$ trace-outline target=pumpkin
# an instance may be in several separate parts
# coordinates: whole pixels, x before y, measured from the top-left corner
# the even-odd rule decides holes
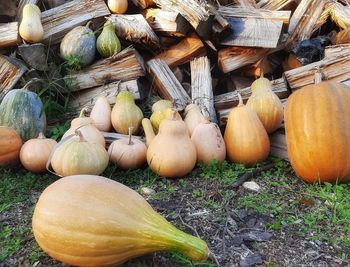
[[[350,181],[350,156],[349,152],[350,148],[350,108],[350,88],[346,85],[330,81],[317,82],[319,83],[306,86],[294,92],[287,100],[285,111],[285,123],[286,139],[288,154],[291,164],[297,175],[305,181],[310,183],[323,182]]]
[[[46,164],[53,149],[57,143],[55,140],[51,139],[45,137],[43,133],[40,133],[36,139],[31,139],[24,143],[20,151],[20,160],[23,166],[28,170],[34,173],[41,173],[46,171]]]
[[[0,126],[0,166],[3,167],[8,165],[17,163],[19,159],[19,156],[20,150],[22,146],[22,142],[21,138],[17,133],[16,131],[11,128],[3,126]]]
[[[36,241],[43,250],[53,258],[69,265],[80,266],[118,266],[130,259],[147,254],[160,251],[172,251],[181,253],[195,261],[203,261],[207,259],[209,251],[207,245],[203,240],[185,233],[173,226],[159,214],[135,191],[122,184],[103,177],[88,175],[78,175],[61,178],[46,188],[40,196],[34,210],[32,221],[32,228]]]
[[[96,43],[96,39],[93,31],[89,28],[89,24],[86,26],[78,26],[69,31],[64,37],[60,45],[60,51],[61,57],[67,61],[78,61],[81,66],[86,66],[92,63],[95,57]]]
[[[164,120],[166,117],[166,111],[168,108],[172,108],[173,105],[171,101],[170,100],[166,100],[162,99],[153,104],[152,107],[152,114],[150,118],[154,131],[157,133],[159,129],[159,126],[162,120]]]
[[[36,138],[40,132],[45,132],[46,126],[46,117],[43,111],[43,104],[37,94],[28,90],[31,85],[36,81],[34,79],[29,82],[21,89],[15,89],[8,92],[5,96],[3,100],[0,105],[0,126],[7,126],[14,129],[21,137],[22,141],[26,141],[33,138]]]
[[[104,25],[102,32],[97,39],[96,46],[98,51],[102,57],[110,57],[120,52],[121,50],[121,45],[119,40],[115,32],[115,28],[114,24],[110,21],[107,21]]]
[[[187,106],[186,105],[184,116],[185,116],[184,120],[189,130],[190,135],[192,135],[193,132],[197,125],[202,122],[205,122],[206,120],[199,107],[197,104],[192,103]]]
[[[225,160],[226,154],[226,150],[225,143],[220,130],[217,124],[207,120],[197,125],[197,126],[194,130],[191,136],[191,139],[194,144],[196,148],[197,154],[197,161],[200,161],[207,165],[212,161],[216,160],[221,163]]]
[[[67,130],[61,139],[65,138],[70,135],[74,135],[76,130],[79,129],[82,133],[85,139],[90,142],[93,143],[98,143],[105,147],[105,140],[102,134],[94,125],[94,121],[90,118],[85,116],[87,109],[83,108],[80,113],[79,117],[72,120],[70,129]]]
[[[128,0],[108,0],[108,6],[112,13],[117,14],[122,14],[126,13],[126,12],[128,8]]]
[[[80,130],[75,130],[76,135],[67,140],[66,139],[63,143],[59,143],[55,148],[52,153],[51,164],[53,169],[58,175],[62,176],[66,176],[78,174],[86,174],[99,175],[107,168],[109,160],[108,153],[102,145],[98,143],[92,143],[87,141]]]
[[[112,127],[111,120],[111,107],[108,100],[105,96],[102,96],[98,97],[95,104],[92,109],[90,114],[90,118],[93,120],[93,124],[98,130],[108,132],[110,131]]]
[[[248,106],[244,105],[241,95],[239,93],[239,102],[238,106],[232,109],[229,115],[224,135],[224,139],[228,157],[232,162],[241,163],[247,166],[251,166],[264,160],[268,157],[270,149],[270,144],[268,135],[257,114]]]
[[[141,110],[135,103],[134,97],[131,92],[127,91],[122,91],[118,93],[114,107],[113,107],[111,116],[112,124],[116,132],[123,134],[128,134],[129,127],[133,127],[132,135],[139,132],[141,124],[143,118],[143,114]]]
[[[146,140],[146,144],[148,147],[153,140],[155,136],[155,135],[150,119],[146,118],[145,117],[142,121],[142,126],[145,134]]]
[[[172,119],[164,119],[160,125],[159,131],[150,144],[147,151],[147,161],[152,171],[163,177],[181,177],[191,172],[195,165],[197,160],[196,148],[190,138],[188,129],[187,128],[185,122],[176,118],[176,111],[174,111]]]
[[[249,98],[247,102],[247,106],[250,106],[257,114],[268,134],[274,132],[281,125],[283,118],[283,107],[281,101],[278,97],[272,90],[272,84],[268,79],[264,78],[262,73],[260,78],[253,82],[251,86],[252,94]]]
[[[43,27],[41,21],[41,12],[39,8],[39,7],[34,4],[27,4],[23,7],[22,20],[19,27],[19,33],[22,38],[26,41],[32,43],[37,43],[41,41],[42,41],[44,34]]]
[[[147,160],[146,158],[147,148],[145,144],[141,141],[137,139],[132,139],[132,126],[129,129],[129,137],[113,141],[110,146],[108,150],[109,157],[111,162],[115,163],[119,168],[126,170],[133,170],[138,168],[145,164]]]

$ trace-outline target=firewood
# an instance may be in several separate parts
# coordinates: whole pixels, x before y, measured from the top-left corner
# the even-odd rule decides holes
[[[131,0],[135,5],[142,9],[145,9],[149,7],[154,6],[155,4],[154,0]]]
[[[166,62],[160,59],[153,59],[147,62],[149,72],[151,76],[151,81],[156,87],[160,95],[165,99],[171,100],[175,102],[176,106],[179,110],[183,110],[191,100],[190,98],[181,84],[177,79],[174,74],[166,63]]]
[[[72,85],[72,91],[76,91],[84,89],[98,86],[120,80],[123,81],[127,81],[134,80],[140,77],[145,75],[144,63],[142,58],[135,49],[131,48],[127,48],[122,51],[114,56],[104,59],[99,60],[92,65],[77,72],[65,78],[68,83]]]
[[[349,49],[345,49],[334,54],[334,56],[327,57],[320,61],[316,62],[285,72],[284,75],[292,91],[294,91],[303,87],[314,83],[314,75],[317,68],[321,68],[322,73],[323,73],[327,80],[332,80],[338,82],[342,82],[350,79],[350,72],[346,70],[350,69],[350,53]]]
[[[306,0],[302,0],[293,14],[290,20],[288,31],[289,36],[286,44],[289,49],[293,48],[296,44],[303,40],[309,39],[315,30],[315,26],[323,10],[327,0],[312,0],[314,1]],[[318,25],[319,27],[322,25]]]
[[[151,27],[154,31],[161,35],[170,36],[180,37],[184,37],[189,30],[190,26],[188,22],[184,19],[180,13],[176,12],[167,11],[160,9],[151,8],[143,11],[142,13]]]
[[[64,4],[73,0],[47,0],[45,1],[49,8],[53,8]]]
[[[0,103],[7,92],[12,89],[22,76],[27,70],[27,68],[20,60],[0,55]]]
[[[332,44],[338,45],[342,44],[346,44],[350,43],[350,28],[341,31],[337,33],[334,33],[332,37]]]
[[[203,57],[199,57],[194,59],[190,62],[191,74],[191,92],[192,102],[197,104],[200,108],[203,115],[206,117],[210,118],[211,121],[216,123],[217,121],[216,112],[214,106],[214,98],[213,94],[211,72],[209,59],[205,56]]]
[[[343,44],[339,45],[335,45],[329,46],[325,48],[324,58],[331,58],[335,56],[336,56],[341,53],[343,54],[348,52],[349,54],[350,52],[350,44]]]
[[[295,0],[259,0],[257,4],[257,8],[264,9],[273,10],[290,9],[292,8],[287,8],[293,4],[295,4]]]
[[[208,5],[210,11],[214,16],[214,18],[212,26],[212,35],[211,40],[212,40],[216,43],[217,43],[225,37],[227,37],[231,32],[232,34],[232,29],[230,24],[226,18],[222,16],[222,15],[217,9],[217,8],[212,5]]]
[[[234,0],[234,2],[235,2],[239,5],[246,8],[256,8],[256,4],[255,0]]]
[[[140,100],[144,97],[144,93],[141,85],[138,80],[130,80],[132,81],[119,82],[115,82],[105,85],[89,89],[79,91],[72,94],[72,99],[69,104],[77,111],[81,110],[83,107],[92,108],[96,101],[98,97],[102,95],[106,96],[110,104],[113,105],[115,102],[117,93],[122,90],[127,90],[131,92],[136,100]]]
[[[267,74],[272,72],[272,67],[271,69],[270,61],[265,57],[264,57],[252,65],[246,66],[236,71],[235,73],[238,73],[243,76],[250,77],[258,77],[262,74],[261,73]]]
[[[343,3],[347,5],[342,5],[342,4],[336,1],[328,1],[326,5],[325,12],[329,11],[329,14],[332,20],[333,21],[342,29],[348,29],[350,26],[350,8],[349,3]]]
[[[192,26],[195,29],[199,36],[205,39],[209,39],[211,37],[213,16],[208,10],[207,4],[206,0],[201,1],[193,0],[154,0],[158,6],[165,10],[175,11],[181,14]]]
[[[294,54],[291,53],[283,62],[282,64],[284,72],[285,71],[289,71],[289,70],[297,68],[303,66],[303,65]]]
[[[249,87],[254,81],[255,80],[251,77],[239,76],[232,74],[230,74],[227,79],[227,86],[228,92],[232,92],[236,90],[240,90]]]
[[[286,140],[285,134],[283,130],[281,131],[277,131],[271,135],[270,136],[270,146],[271,144],[270,153],[271,155],[285,160],[289,160],[288,155]]]
[[[206,55],[206,49],[203,43],[195,33],[190,34],[176,45],[172,46],[163,52],[154,57],[157,59],[161,59],[165,61],[170,67],[170,68],[174,68],[180,65],[184,64],[188,62],[192,59],[198,56]]]
[[[27,65],[37,70],[42,71],[46,71],[48,70],[47,59],[47,54],[46,49],[44,45],[40,43],[36,43],[38,44],[23,44],[18,47],[19,53],[24,61],[28,64]]]
[[[20,23],[22,19],[22,15],[23,9],[26,4],[36,4],[40,1],[38,0],[20,0],[18,6],[16,18],[16,20],[19,24]]]
[[[41,19],[44,31],[44,38],[43,42],[46,43],[55,44],[59,43],[68,32],[75,27],[81,25],[85,25],[88,21],[106,16],[110,14],[110,12],[107,6],[104,1],[100,0],[75,0],[56,7],[43,12],[41,15]]]
[[[21,39],[18,33],[18,22],[13,22],[9,23],[6,23],[0,24],[0,37],[1,35],[0,42],[0,49],[3,48],[14,46],[18,43],[19,43]]]
[[[0,0],[0,22],[8,22],[13,21],[13,19],[16,15],[17,12],[16,1],[10,0]]]
[[[141,14],[129,15],[118,15],[112,14],[109,19],[115,26],[117,35],[122,38],[134,44],[140,44],[152,50],[160,49],[159,39],[145,19]]]

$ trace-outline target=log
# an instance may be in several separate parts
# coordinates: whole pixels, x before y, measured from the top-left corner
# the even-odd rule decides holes
[[[0,26],[0,37],[1,35],[0,42],[0,49],[17,45],[21,40],[21,39],[18,33],[18,22],[13,22],[9,23],[1,23]]]
[[[136,6],[142,9],[146,9],[146,8],[154,6],[155,4],[154,0],[131,0]]]
[[[286,44],[287,48],[291,49],[299,42],[310,38],[312,34],[315,30],[315,25],[321,15],[327,0],[312,0],[314,1],[306,0],[302,0],[293,14],[290,20],[288,31],[289,36]]]
[[[122,90],[126,90],[131,91],[136,101],[144,98],[144,92],[142,86],[140,82],[136,80],[130,80],[132,81],[118,82],[113,82],[106,85],[84,90],[79,91],[72,94],[72,99],[69,104],[77,111],[81,110],[84,107],[92,108],[94,105],[98,97],[102,95],[106,96],[110,104],[114,105],[117,93]]]
[[[234,0],[234,2],[235,2],[239,5],[245,8],[256,8],[256,4],[255,0]]]
[[[0,0],[0,22],[8,22],[13,21],[13,18],[15,18],[17,12],[16,1],[12,0]]]
[[[303,87],[314,83],[314,74],[319,67],[326,78],[326,79],[338,82],[343,82],[350,79],[350,72],[348,71],[350,68],[350,53],[349,49],[345,49],[337,53],[330,57],[327,57],[320,61],[316,62],[297,68],[285,72],[284,76],[293,92],[294,91]]]
[[[285,134],[283,130],[275,132],[271,135],[270,136],[270,154],[273,156],[289,161],[287,147]]]
[[[326,5],[326,13],[328,10],[331,19],[342,29],[348,29],[350,26],[350,8],[349,3],[343,3],[347,5],[342,5],[342,4],[336,1],[328,1]]]
[[[208,39],[211,37],[213,16],[208,9],[206,0],[201,1],[191,0],[154,0],[158,6],[165,10],[175,11],[181,14],[192,26],[196,31],[200,37],[204,39]]]
[[[289,7],[293,4],[295,4],[295,0],[259,0],[257,4],[257,8],[262,9],[273,10],[290,9]]]
[[[160,9],[151,8],[143,11],[142,14],[146,19],[148,23],[155,32],[161,35],[168,36],[180,37],[184,37],[190,29],[189,23],[182,17],[180,13],[177,12],[167,11]]]
[[[16,20],[19,24],[21,22],[22,18],[23,9],[26,4],[36,4],[40,1],[38,0],[20,0],[18,6],[16,18]]]
[[[0,55],[0,104],[5,94],[6,96],[7,92],[13,88],[22,76],[27,70],[26,66],[19,60],[18,59]]]
[[[213,93],[211,73],[210,62],[208,58],[205,56],[203,57],[199,57],[194,59],[190,62],[191,74],[191,92],[192,102],[197,104],[200,108],[203,115],[208,118],[213,122],[217,123],[217,118],[215,109],[214,104],[214,98]]]
[[[36,44],[23,44],[18,47],[19,53],[24,61],[25,61],[27,65],[37,70],[42,71],[46,71],[48,70],[47,59],[47,54],[46,50],[45,45],[41,44],[42,43],[38,43]]]
[[[350,53],[350,44],[340,44],[342,45],[337,45],[327,46],[325,49],[324,54],[324,58],[331,58],[336,56],[340,54],[343,54]]]
[[[47,0],[45,1],[49,8],[54,8],[58,6],[62,5],[68,2],[73,1],[71,0]]]
[[[122,38],[134,44],[138,44],[148,48],[152,50],[156,50],[160,48],[160,43],[159,39],[145,19],[141,14],[129,15],[118,15],[112,14],[109,19],[115,26],[117,35]]]
[[[165,99],[174,101],[179,111],[184,110],[187,105],[191,102],[191,100],[187,93],[181,84],[177,79],[174,74],[166,63],[166,62],[160,59],[151,59],[147,64],[149,72],[151,76],[151,81],[156,87],[161,96]]]
[[[215,42],[215,43],[219,43],[220,40],[232,33],[232,29],[230,24],[225,17],[220,14],[216,7],[212,6],[213,5],[208,5],[209,8],[211,13],[214,14],[214,18],[212,26],[212,35],[211,40]]]
[[[227,82],[227,86],[228,92],[232,92],[236,90],[240,90],[250,86],[254,81],[255,80],[251,77],[239,76],[233,75],[235,74],[230,74],[228,77]]]
[[[68,32],[75,27],[81,25],[85,25],[88,21],[110,15],[110,12],[107,6],[103,0],[75,0],[59,6],[46,11],[42,12],[41,17],[44,33],[43,42],[47,44],[55,44],[59,43]]]
[[[71,91],[76,91],[88,88],[99,86],[120,80],[123,81],[128,81],[137,79],[140,77],[145,75],[145,70],[144,63],[142,58],[136,50],[132,48],[127,48],[122,51],[114,56],[104,59],[99,60],[92,65],[77,72],[65,77],[66,82],[72,85]]]
[[[177,44],[168,48],[168,49],[154,57],[156,59],[160,59],[164,61],[168,64],[170,68],[174,68],[180,65],[187,63],[194,58],[199,56],[206,55],[206,49],[203,43],[196,34],[192,33],[182,40]]]

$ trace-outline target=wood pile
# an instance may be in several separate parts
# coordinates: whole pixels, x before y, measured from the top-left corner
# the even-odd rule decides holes
[[[126,88],[131,91],[137,101],[149,102],[150,96],[156,95],[175,102],[180,112],[191,102],[198,104],[205,116],[223,126],[231,109],[238,104],[238,92],[246,102],[251,94],[250,84],[262,72],[273,82],[273,90],[284,102],[290,93],[314,82],[314,73],[319,67],[327,79],[347,83],[350,78],[350,34],[347,30],[350,26],[350,5],[346,5],[346,1],[326,0],[170,0],[131,0],[126,14],[111,14],[105,0],[73,0],[69,1],[37,0],[20,0],[17,7],[14,1],[2,1],[0,15],[0,101],[9,90],[20,87],[19,82],[36,76],[44,76],[53,69],[48,52],[59,54],[59,45],[65,35],[76,26],[83,25],[91,21],[97,38],[105,21],[109,20],[114,24],[117,35],[122,42],[123,51],[109,58],[103,59],[97,55],[93,64],[58,78],[67,82],[64,86],[73,111],[69,116],[75,115],[82,107],[92,107],[99,95],[106,95],[111,105],[115,103],[115,96],[117,92]],[[42,44],[28,45],[21,39],[18,28],[21,21],[23,6],[28,3],[37,4],[41,10],[41,20],[44,32]],[[271,136],[272,154],[287,158],[283,127]],[[312,45],[321,47],[318,55],[310,56],[316,51]]]

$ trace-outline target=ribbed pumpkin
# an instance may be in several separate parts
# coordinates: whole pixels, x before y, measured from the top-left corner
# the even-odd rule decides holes
[[[21,137],[23,141],[26,141],[33,138],[36,138],[40,132],[45,132],[46,126],[46,117],[43,111],[43,106],[42,102],[36,93],[29,91],[28,89],[35,80],[32,80],[25,85],[22,89],[15,89],[8,92],[5,96],[0,106],[0,126],[7,126],[14,129]]]
[[[297,175],[307,182],[313,183],[318,181],[323,182],[350,181],[350,92],[350,88],[345,85],[330,81],[325,81],[312,85],[310,85],[296,91],[288,98],[285,110],[285,125],[288,154],[291,164]]]
[[[132,258],[159,251],[172,251],[181,253],[195,261],[204,261],[208,256],[208,246],[203,240],[185,233],[173,226],[152,208],[138,193],[122,184],[103,177],[88,175],[77,175],[59,179],[44,190],[36,205],[32,220],[32,227],[35,238],[42,249],[53,258],[70,265],[79,266],[117,266]]]
[[[92,63],[95,57],[96,43],[96,39],[94,33],[88,26],[78,26],[74,28],[65,35],[60,45],[60,51],[61,57],[68,61],[73,59],[78,60],[81,66],[86,66]]]
[[[110,21],[108,20],[104,25],[102,33],[101,33],[97,39],[96,46],[98,51],[102,57],[110,57],[120,52],[121,50],[121,45],[119,40],[115,32],[115,28],[114,24]]]
[[[19,159],[19,156],[20,150],[22,146],[22,141],[20,137],[17,133],[16,131],[11,128],[3,126],[0,126],[0,165],[1,167],[17,163]]]
[[[237,163],[241,163],[250,166],[260,162],[264,160],[268,157],[270,149],[270,144],[267,132],[255,112],[248,106],[244,105],[240,94],[238,94],[239,98],[239,102],[238,106],[232,109],[229,115],[224,135],[225,144],[226,144],[227,155],[230,160]]]
[[[19,33],[22,38],[26,41],[28,42],[35,43],[40,42],[43,38],[44,33],[43,28],[41,21],[41,12],[39,8],[39,7],[34,4],[27,4],[23,7],[22,20],[19,27]]]

